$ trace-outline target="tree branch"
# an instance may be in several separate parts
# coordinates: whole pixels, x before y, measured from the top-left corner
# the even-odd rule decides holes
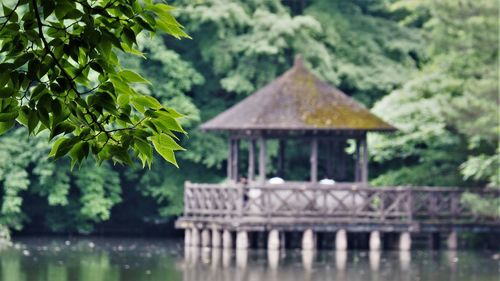
[[[3,29],[10,20],[10,19],[15,11],[18,7],[20,3],[20,0],[18,0],[15,6],[9,15],[6,16],[6,19],[4,23],[3,21],[1,28],[0,26],[0,31],[4,30]]]
[[[62,74],[68,81],[72,90],[80,97],[82,96],[77,89],[75,82],[60,63],[58,59],[51,49],[44,35],[43,30],[43,23],[41,19],[36,0],[31,0],[36,18],[40,38],[43,42],[44,48],[48,54],[52,57],[56,66],[60,69]],[[105,129],[103,125],[99,123],[97,117],[88,109],[86,109],[86,114],[90,116],[93,122],[98,126],[101,131],[105,132],[108,137],[115,141],[116,141],[109,132]]]

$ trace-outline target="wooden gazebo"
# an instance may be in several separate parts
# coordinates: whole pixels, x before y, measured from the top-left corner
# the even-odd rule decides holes
[[[316,233],[323,233],[322,238],[328,240],[329,234],[335,233],[335,250],[347,250],[348,232],[369,232],[369,248],[376,251],[381,249],[383,242],[383,233],[399,233],[399,250],[409,250],[411,246],[411,233],[422,233],[446,233],[448,248],[457,248],[457,231],[500,231],[499,218],[477,217],[461,200],[461,194],[467,190],[445,187],[414,187],[390,186],[373,188],[368,185],[368,157],[367,132],[392,132],[395,128],[370,112],[365,107],[336,88],[322,81],[307,69],[300,58],[296,58],[292,68],[263,88],[201,126],[202,130],[226,132],[229,136],[229,147],[227,171],[229,181],[218,184],[211,184],[186,182],[184,189],[184,214],[176,222],[176,226],[185,230],[185,246],[195,246],[233,248],[233,236],[236,236],[236,249],[245,249],[249,247],[249,233],[267,235],[267,249],[275,250],[283,246],[289,233],[302,233],[302,248],[306,250],[315,249],[317,241]],[[285,159],[285,144],[291,139],[299,139],[310,143],[310,181],[288,181],[283,175]],[[267,181],[266,163],[267,155],[266,142],[276,138],[279,142],[277,175],[286,179],[277,184]],[[240,144],[242,140],[248,141],[248,181],[240,181],[239,173]],[[348,140],[355,140],[354,172],[350,179],[344,176],[348,157],[344,149]],[[325,159],[327,177],[336,181],[318,181],[318,159]],[[500,195],[498,191],[468,190],[483,198],[493,198]],[[258,179],[255,174],[257,147],[258,151]]]
[[[372,113],[361,104],[338,89],[322,81],[305,67],[301,58],[297,57],[292,68],[266,86],[217,116],[202,125],[202,130],[227,132],[229,134],[228,175],[229,180],[237,181],[239,177],[238,173],[239,145],[241,140],[249,140],[248,162],[248,180],[253,181],[255,177],[255,166],[257,142],[259,150],[258,157],[259,181],[263,182],[266,178],[266,141],[270,139],[279,139],[279,145],[277,175],[283,177],[285,158],[285,146],[287,139],[298,138],[309,140],[311,145],[310,156],[310,182],[318,182],[318,149],[324,150],[319,153],[326,154],[326,174],[328,178],[346,180],[345,173],[346,157],[345,152],[346,140],[354,139],[356,144],[354,182],[361,182],[366,184],[368,180],[368,150],[366,138],[368,132],[390,132],[396,129]]]

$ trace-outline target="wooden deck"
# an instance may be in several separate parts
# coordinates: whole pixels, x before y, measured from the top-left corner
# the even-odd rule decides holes
[[[325,185],[300,182],[291,182],[277,185],[265,184],[238,185],[196,184],[187,182],[185,186],[184,203],[184,214],[176,223],[177,228],[205,228],[235,231],[267,231],[273,229],[281,231],[303,231],[307,229],[331,232],[342,229],[352,232],[380,231],[385,232],[400,232],[404,231],[417,232],[460,231],[500,231],[500,219],[475,215],[461,203],[461,197],[464,192],[472,192],[486,198],[500,197],[500,192],[496,191],[475,189],[467,190],[455,188],[431,187],[370,187],[355,183],[338,183],[334,185]]]

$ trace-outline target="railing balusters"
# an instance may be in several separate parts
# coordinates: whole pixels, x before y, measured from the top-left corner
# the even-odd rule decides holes
[[[291,217],[307,220],[309,218],[352,221],[390,222],[395,221],[409,223],[415,222],[450,223],[473,223],[475,218],[470,210],[460,202],[461,195],[466,191],[451,188],[409,187],[357,187],[341,183],[334,186],[327,186],[316,184],[294,184],[250,186],[232,185],[196,184],[186,182],[183,197],[185,205],[184,209],[186,217],[228,218],[250,216],[257,218],[269,219]],[[486,197],[500,196],[500,191],[468,191]],[[254,198],[247,197],[250,190],[260,190],[260,195]],[[496,218],[481,217],[481,222],[499,222]]]

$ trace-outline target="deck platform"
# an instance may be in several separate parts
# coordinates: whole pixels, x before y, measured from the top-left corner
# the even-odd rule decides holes
[[[176,227],[183,229],[195,229],[236,233],[245,232],[268,232],[274,230],[281,232],[336,232],[340,230],[350,232],[391,232],[404,233],[427,232],[453,233],[465,231],[478,232],[500,232],[500,222],[499,218],[479,216],[471,212],[461,201],[461,197],[464,192],[472,192],[488,198],[500,196],[500,192],[487,190],[467,190],[456,188],[430,187],[372,187],[357,183],[337,183],[333,185],[323,185],[318,183],[300,182],[291,182],[283,184],[251,184],[247,185],[235,184],[197,184],[186,182],[184,200],[185,207],[184,215],[177,220]]]

